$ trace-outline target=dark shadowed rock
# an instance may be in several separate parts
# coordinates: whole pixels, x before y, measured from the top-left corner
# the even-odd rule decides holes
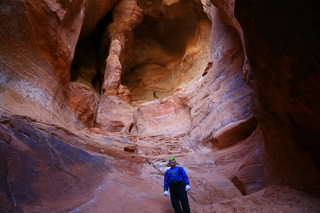
[[[0,125],[0,132],[2,140],[0,144],[1,160],[1,175],[0,179],[1,187],[1,207],[4,212],[27,212],[30,208],[35,209],[31,212],[56,211],[66,211],[78,205],[92,196],[92,190],[98,186],[102,181],[104,175],[110,171],[110,167],[105,160],[100,157],[93,155],[82,149],[71,145],[68,140],[74,140],[77,138],[72,135],[61,138],[53,133],[54,127],[32,125],[26,118],[19,118],[8,120],[2,117]]]

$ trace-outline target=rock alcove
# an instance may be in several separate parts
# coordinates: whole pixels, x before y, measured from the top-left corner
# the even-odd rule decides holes
[[[122,66],[120,80],[121,84],[128,88],[132,97],[132,101],[149,101],[170,96],[180,87],[188,87],[196,82],[202,74],[209,60],[209,47],[208,42],[210,38],[211,23],[200,2],[193,3],[179,2],[179,1],[171,5],[166,5],[165,9],[156,8],[153,4],[144,6],[145,10],[140,12],[141,19],[140,23],[136,23],[137,26],[132,29],[133,33],[126,34],[126,25],[121,25],[121,21],[112,23],[120,27],[116,29],[123,32],[125,41],[122,45],[120,60]],[[71,69],[71,81],[85,84],[93,89],[100,95],[104,72],[106,66],[105,61],[109,54],[109,50],[112,37],[110,34],[112,31],[112,27],[108,27],[112,22],[112,11],[110,11],[97,25],[94,31],[86,37],[79,39]]]

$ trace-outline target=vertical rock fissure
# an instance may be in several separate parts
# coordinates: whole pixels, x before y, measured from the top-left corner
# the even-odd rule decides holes
[[[103,82],[103,79],[101,75],[104,75],[104,71],[101,67],[105,66],[104,56],[102,53],[109,50],[109,45],[103,39],[103,34],[106,28],[112,21],[112,9],[101,19],[92,33],[86,37],[78,41],[76,48],[74,57],[71,68],[71,82],[77,82],[85,85],[89,87],[99,95],[101,91],[101,86]]]

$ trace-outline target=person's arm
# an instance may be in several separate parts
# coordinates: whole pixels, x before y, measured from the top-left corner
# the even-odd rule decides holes
[[[181,167],[181,175],[185,184],[186,184],[185,190],[188,191],[191,189],[189,183],[188,177],[184,169]]]
[[[164,174],[164,191],[168,191],[168,176],[166,171]]]
[[[168,176],[166,171],[164,174],[164,194],[165,196],[169,196],[168,187]]]
[[[181,174],[182,178],[186,185],[190,185],[189,182],[188,177],[184,169],[181,167]]]

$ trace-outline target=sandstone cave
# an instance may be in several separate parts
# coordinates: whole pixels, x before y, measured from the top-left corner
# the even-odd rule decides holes
[[[163,196],[163,174],[167,167],[168,158],[174,156],[188,173],[192,189],[188,193],[191,210],[195,213],[212,212],[320,212],[320,83],[320,4],[317,0],[302,1],[205,0],[99,0],[57,1],[5,0],[0,2],[1,51],[0,56],[0,169],[0,212],[138,212],[173,212],[169,198]]]

